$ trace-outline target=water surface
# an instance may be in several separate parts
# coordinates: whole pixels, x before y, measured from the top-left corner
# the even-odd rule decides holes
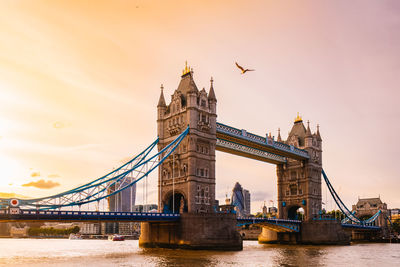
[[[0,266],[83,266],[87,267],[94,266],[187,266],[193,267],[200,266],[375,266],[379,267],[390,266],[400,266],[400,244],[354,244],[350,246],[316,246],[262,245],[255,241],[244,241],[243,251],[231,252],[158,249],[139,249],[137,240],[129,240],[121,242],[114,242],[106,240],[77,240],[55,239],[0,239]]]

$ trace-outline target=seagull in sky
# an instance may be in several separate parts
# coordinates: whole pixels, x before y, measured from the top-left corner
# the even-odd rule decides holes
[[[236,62],[235,61],[236,66],[241,70],[241,74],[243,74],[248,71],[254,71],[254,69],[245,69]]]

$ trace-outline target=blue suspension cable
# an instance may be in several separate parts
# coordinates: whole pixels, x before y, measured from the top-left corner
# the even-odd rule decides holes
[[[20,200],[20,206],[31,206],[42,209],[57,209],[57,208],[87,204],[91,202],[103,200],[120,192],[131,186],[144,178],[161,164],[168,158],[190,131],[188,126],[178,137],[153,156],[148,159],[146,159],[149,154],[158,143],[159,139],[155,141],[148,147],[138,155],[118,168],[107,174],[86,184],[70,190],[48,197],[24,200]],[[104,192],[119,182],[130,173],[136,171],[140,177],[135,180],[123,185],[117,190],[113,192]],[[143,172],[142,169],[146,164],[155,164],[150,168]],[[73,196],[70,194],[84,194],[87,196],[79,195],[79,200],[73,200]],[[108,178],[108,176],[116,173],[119,171],[124,171],[113,177]],[[125,170],[123,168],[136,161],[129,169]],[[60,199],[67,200],[67,203],[60,203]],[[88,192],[84,190],[93,190]],[[166,155],[162,156],[165,151]],[[105,196],[100,194],[105,193]],[[56,203],[49,203],[53,201]]]

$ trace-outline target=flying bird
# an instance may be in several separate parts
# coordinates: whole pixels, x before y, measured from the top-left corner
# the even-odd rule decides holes
[[[243,74],[248,71],[254,71],[254,69],[245,69],[236,62],[235,61],[236,66],[241,70],[241,74]]]

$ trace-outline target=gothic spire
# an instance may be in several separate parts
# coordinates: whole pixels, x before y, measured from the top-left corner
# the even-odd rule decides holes
[[[317,136],[317,140],[319,141],[323,141],[322,140],[319,129],[319,124],[317,124],[317,134],[316,132]]]
[[[281,136],[280,133],[280,128],[278,128],[278,133],[277,140],[278,142],[282,142]]]
[[[208,99],[211,100],[217,101],[214,90],[213,85],[213,81],[214,81],[212,77],[211,76],[210,83],[211,83],[210,86],[209,94],[208,95]]]
[[[164,96],[163,91],[164,88],[162,84],[161,85],[161,92],[159,100],[157,107],[166,107],[166,104]]]
[[[311,137],[312,135],[309,124],[309,121],[307,121],[307,124],[306,137]]]

